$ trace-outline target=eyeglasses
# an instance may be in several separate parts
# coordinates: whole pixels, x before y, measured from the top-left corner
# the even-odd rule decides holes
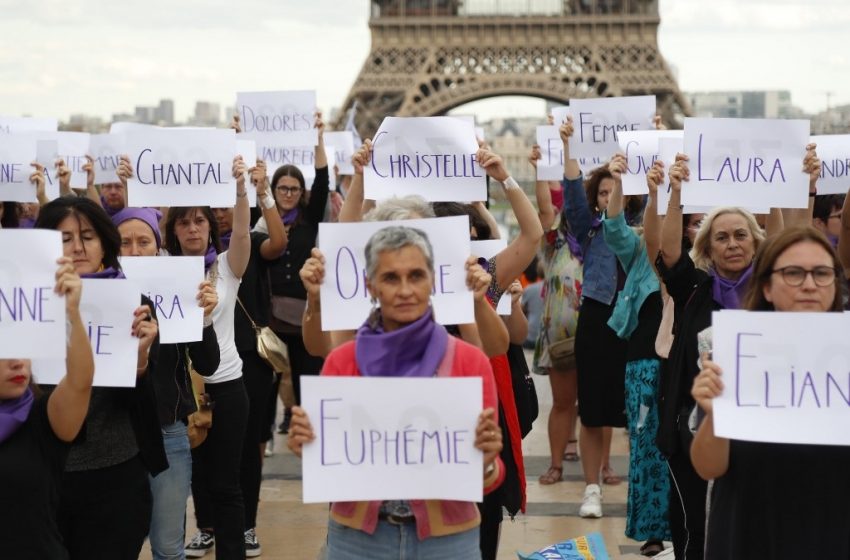
[[[788,286],[795,287],[799,287],[804,283],[807,276],[811,274],[815,284],[820,287],[826,287],[832,285],[835,281],[837,273],[834,268],[827,266],[818,266],[808,270],[798,266],[787,266],[782,268],[772,270],[772,273],[780,273],[784,281]]]
[[[286,196],[295,196],[301,191],[301,187],[295,187],[277,186],[276,191]]]

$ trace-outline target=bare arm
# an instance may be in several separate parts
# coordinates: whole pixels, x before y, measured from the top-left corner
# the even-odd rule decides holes
[[[505,186],[505,194],[513,210],[520,228],[520,233],[506,248],[496,255],[496,265],[497,283],[501,289],[507,289],[512,281],[518,277],[533,259],[543,234],[543,229],[534,207],[524,192],[508,174],[500,157],[482,148],[477,154],[477,158],[480,164],[494,180],[498,181]]]
[[[86,197],[95,202],[98,206],[102,206],[100,198],[100,195],[95,186],[95,176],[94,159],[89,155],[85,155],[87,162],[83,167],[86,172],[87,176]]]
[[[370,163],[372,145],[371,140],[367,138],[359,149],[352,157],[352,161],[355,171],[351,181],[350,187],[339,214],[339,221],[340,223],[361,221],[362,217],[364,202],[363,175],[363,168]]]
[[[821,162],[818,157],[816,151],[816,144],[813,143],[806,146],[806,153],[803,163],[803,171],[809,175],[809,195],[807,208],[799,209],[783,209],[784,225],[788,227],[807,226],[812,224],[815,197],[817,190],[817,180],[819,179],[821,171]]]
[[[511,344],[522,345],[528,337],[528,321],[522,306],[521,300],[523,291],[522,286],[519,281],[514,281],[511,285],[509,292],[511,296],[511,314],[503,320],[507,327]]]
[[[276,260],[286,248],[288,244],[288,235],[279,214],[273,195],[270,191],[270,186],[268,178],[266,165],[263,160],[257,159],[257,165],[249,170],[251,181],[256,187],[258,203],[267,227],[269,238],[262,242],[259,249],[261,257],[266,260]]]
[[[248,203],[244,177],[245,173],[245,164],[240,155],[233,159],[233,176],[237,182],[237,201],[234,211],[233,226],[230,245],[227,253],[228,263],[231,270],[237,278],[241,278],[245,272],[250,259],[251,252],[250,231],[250,208]]]
[[[647,251],[647,255],[653,267],[661,245],[661,220],[658,214],[657,201],[657,196],[659,185],[663,184],[664,174],[664,163],[657,160],[647,174],[647,183],[649,191],[649,195],[643,218],[644,230],[644,235]]]
[[[332,349],[329,333],[322,331],[320,289],[324,280],[325,270],[325,258],[319,249],[314,247],[311,252],[311,257],[307,259],[299,272],[300,277],[307,293],[307,302],[302,319],[302,335],[306,349],[312,356],[326,357]]]
[[[31,165],[35,170],[29,177],[30,182],[36,187],[36,196],[40,207],[45,205],[50,202],[46,195],[46,189],[45,168],[41,165],[35,162],[31,163]]]
[[[316,114],[314,127],[318,130],[318,143],[315,149],[314,165],[317,170],[328,166],[327,155],[325,151],[325,147],[323,134],[325,126],[322,118],[322,114],[319,110]]]
[[[79,306],[82,287],[81,279],[74,270],[71,259],[64,257],[59,260],[60,267],[56,275],[56,291],[65,296],[67,318],[70,328],[66,360],[66,373],[49,398],[47,405],[48,420],[55,435],[62,441],[70,442],[75,439],[87,415],[94,372],[94,361],[89,339],[79,311]]]
[[[574,131],[572,116],[568,116],[566,122],[559,127],[560,136],[563,144],[564,170],[564,177],[570,180],[576,179],[581,176],[581,170],[579,166],[578,161],[574,159],[570,159],[569,148],[569,139],[572,135]]]
[[[491,357],[503,354],[507,351],[509,340],[508,331],[495,309],[487,300],[486,293],[492,278],[477,262],[476,258],[471,256],[467,260],[466,264],[467,272],[466,284],[473,293],[475,318],[475,323],[481,343],[481,347],[485,354]]]
[[[477,201],[472,203],[472,205],[489,227],[491,232],[491,236],[490,239],[501,239],[501,234],[497,222],[494,217],[486,206],[483,201]]]
[[[699,375],[695,378],[692,390],[692,395],[702,409],[706,412],[706,416],[698,429],[690,450],[691,460],[697,473],[705,480],[715,479],[725,474],[728,469],[729,459],[729,440],[715,436],[713,426],[713,411],[712,402],[715,397],[720,395],[723,389],[719,367],[703,356],[703,368]]]
[[[622,188],[621,174],[626,171],[626,160],[624,155],[620,154],[616,154],[611,160],[608,165],[609,171],[612,175],[615,185],[611,193],[606,213],[608,219],[616,217],[623,211],[623,202],[624,198]]]
[[[676,158],[676,162],[671,167],[669,172],[671,189],[667,212],[662,224],[661,239],[661,256],[666,267],[671,267],[681,258],[682,242],[682,233],[681,181],[689,179],[688,157],[679,153]]]
[[[556,214],[552,199],[548,181],[543,181],[537,180],[535,184],[535,193],[538,210],[538,217],[544,232],[549,231],[552,227],[555,221]],[[542,158],[539,145],[535,144],[529,157],[529,161],[535,171],[536,176],[537,161]]]
[[[845,277],[850,278],[850,192],[848,192],[843,204],[841,214],[841,229],[839,235],[838,251],[841,262],[844,268]]]

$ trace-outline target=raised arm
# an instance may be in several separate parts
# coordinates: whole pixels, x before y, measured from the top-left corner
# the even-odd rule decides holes
[[[94,372],[94,359],[89,339],[79,309],[82,286],[81,280],[74,270],[71,258],[64,257],[58,260],[60,266],[56,274],[55,292],[65,296],[66,318],[70,328],[67,342],[66,373],[49,398],[47,405],[48,420],[54,433],[61,441],[70,442],[76,438],[87,415]]]
[[[237,156],[233,162],[232,174],[237,183],[237,192],[236,205],[234,209],[233,223],[230,246],[227,252],[228,265],[235,276],[241,278],[247,268],[251,253],[250,228],[250,208],[248,203],[245,182],[245,176],[246,166],[241,156]]]
[[[327,155],[325,151],[325,146],[323,134],[325,126],[323,121],[321,111],[316,112],[314,126],[318,132],[318,143],[315,148],[315,155],[314,160],[316,169],[327,168],[328,166]]]
[[[535,193],[538,210],[538,217],[544,232],[549,231],[552,227],[555,221],[556,213],[552,199],[548,181],[537,180],[535,183]],[[529,162],[535,170],[536,177],[537,163],[542,157],[539,145],[535,144],[529,156]]]
[[[570,159],[569,146],[569,139],[574,132],[572,116],[568,116],[566,122],[559,126],[559,132],[563,146],[564,168],[564,177],[569,180],[580,178],[582,174],[577,159]]]
[[[36,170],[31,173],[29,178],[30,182],[35,186],[37,199],[39,206],[43,206],[50,202],[46,195],[46,190],[45,167],[35,161],[30,165]]]
[[[520,345],[524,343],[528,336],[528,321],[522,305],[522,301],[523,287],[519,281],[515,280],[511,285],[509,289],[511,300],[511,314],[507,317],[503,317],[503,321],[507,327],[511,344]]]
[[[363,174],[363,168],[370,163],[372,146],[371,140],[367,138],[359,149],[352,155],[352,161],[355,173],[351,181],[350,187],[339,214],[339,221],[340,223],[361,221],[364,201]]]
[[[622,154],[617,154],[613,156],[608,165],[609,172],[611,173],[615,184],[610,195],[609,201],[606,212],[608,218],[613,218],[618,216],[622,213],[624,196],[623,195],[621,175],[625,172],[627,165],[625,156]]]
[[[520,228],[520,233],[506,248],[496,255],[496,280],[498,285],[502,290],[506,290],[512,281],[518,277],[533,259],[540,241],[543,235],[543,229],[534,207],[524,192],[506,170],[501,157],[484,149],[480,149],[477,154],[477,159],[480,165],[486,170],[487,174],[502,185],[506,196],[511,205]]]
[[[499,228],[498,223],[483,201],[474,201],[471,205],[478,213],[481,218],[486,222],[490,229],[491,233],[490,239],[501,239],[501,234]]]
[[[467,275],[467,285],[473,293],[474,302],[475,320],[482,349],[486,355],[491,357],[503,354],[507,351],[509,343],[509,336],[507,328],[494,308],[496,302],[491,305],[486,296],[487,291],[492,279],[490,274],[481,267],[474,256],[470,256],[466,261]]]
[[[87,182],[86,191],[86,197],[88,198],[100,206],[102,206],[100,195],[95,186],[95,171],[94,160],[92,156],[86,154],[87,163],[83,165],[82,169],[86,171]]]
[[[662,224],[661,243],[661,255],[664,265],[669,268],[676,264],[681,256],[682,246],[682,233],[681,181],[689,181],[688,156],[681,154],[677,154],[676,161],[671,167],[669,172],[670,182],[670,197],[666,214]]]
[[[841,213],[841,229],[839,235],[838,251],[841,262],[844,268],[845,276],[850,280],[850,190],[845,197]]]
[[[72,174],[64,159],[61,158],[56,160],[55,165],[56,173],[56,177],[59,182],[59,196],[76,196],[70,185],[71,176]]]
[[[326,357],[332,348],[330,334],[322,331],[320,290],[325,276],[325,258],[319,249],[315,247],[311,251],[311,257],[307,259],[299,272],[300,277],[307,293],[307,303],[304,310],[302,320],[302,336],[307,352],[314,356]]]
[[[812,223],[815,198],[817,191],[817,182],[820,176],[822,164],[816,153],[816,143],[811,143],[806,146],[806,152],[803,162],[803,170],[809,177],[809,195],[807,208],[800,209],[796,208],[792,209],[783,209],[784,226],[789,227],[806,226]],[[768,236],[772,233],[768,231]]]
[[[644,228],[644,235],[647,251],[647,255],[653,268],[655,267],[655,260],[660,249],[661,241],[661,220],[658,214],[657,200],[658,188],[663,182],[665,176],[664,171],[664,163],[657,160],[647,174],[647,183],[649,194],[643,220]]]
[[[256,166],[249,170],[252,184],[256,187],[258,204],[260,208],[267,227],[269,238],[263,241],[260,246],[260,255],[266,260],[277,260],[288,245],[288,235],[278,212],[274,197],[269,191],[270,187],[266,165],[263,159],[258,159]]]

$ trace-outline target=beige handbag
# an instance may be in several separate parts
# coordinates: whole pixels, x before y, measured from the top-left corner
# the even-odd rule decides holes
[[[560,371],[569,371],[575,369],[576,365],[575,354],[575,337],[569,337],[549,345],[548,350],[550,359],[553,368]]]
[[[286,377],[291,376],[291,370],[288,355],[288,350],[286,346],[270,327],[261,327],[256,324],[239,298],[237,296],[237,301],[254,329],[257,339],[257,351],[261,358],[276,372],[280,373]]]

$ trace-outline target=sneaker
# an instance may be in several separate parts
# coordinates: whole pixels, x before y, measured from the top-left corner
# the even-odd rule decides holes
[[[266,442],[266,445],[264,451],[264,457],[268,458],[273,456],[274,454],[274,439],[272,438]]]
[[[201,558],[213,549],[215,542],[213,534],[203,530],[199,530],[184,548],[184,553],[187,558]]]
[[[262,549],[256,536],[255,529],[252,528],[247,530],[244,534],[245,554],[247,558],[259,557],[262,553]]]
[[[580,506],[579,513],[580,517],[585,518],[602,518],[602,499],[601,490],[598,484],[590,484],[586,486],[581,507]]]

